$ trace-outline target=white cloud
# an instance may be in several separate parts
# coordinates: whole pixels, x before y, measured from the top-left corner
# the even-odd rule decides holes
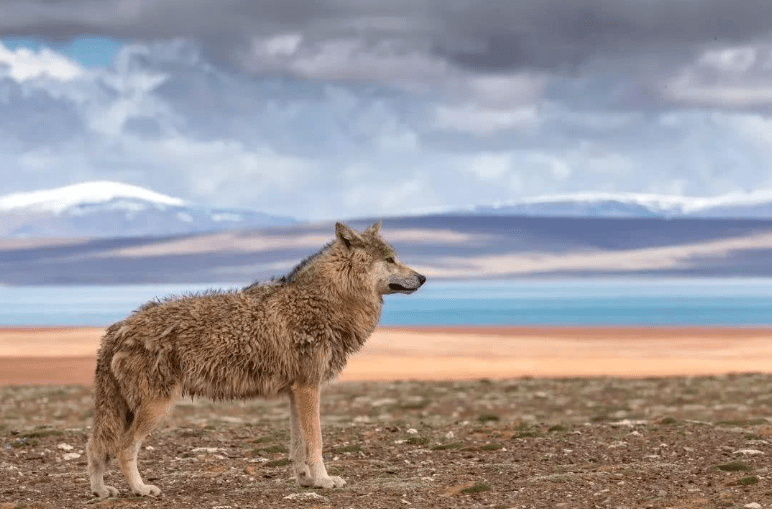
[[[19,82],[27,81],[32,79],[44,77],[65,81],[69,81],[81,77],[84,73],[84,69],[75,62],[52,50],[44,48],[37,52],[24,47],[20,47],[13,51],[9,49],[0,42],[0,77],[7,75]]]

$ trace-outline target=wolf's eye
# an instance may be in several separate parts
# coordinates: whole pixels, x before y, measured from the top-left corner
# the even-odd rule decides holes
[[[386,262],[391,263],[395,263],[395,261],[393,257],[387,257],[385,260]]]

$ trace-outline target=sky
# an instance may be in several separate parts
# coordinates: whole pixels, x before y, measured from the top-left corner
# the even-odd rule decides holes
[[[531,0],[505,1],[437,0],[374,2],[346,0],[4,0],[0,6],[0,194],[54,187],[90,180],[112,180],[141,186],[194,202],[217,206],[244,207],[311,220],[392,215],[506,202],[528,197],[579,192],[627,192],[705,196],[772,188],[772,3],[768,0]]]

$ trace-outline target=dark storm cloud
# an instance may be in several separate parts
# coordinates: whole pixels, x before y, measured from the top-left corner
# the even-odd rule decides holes
[[[651,55],[681,63],[693,57],[696,49],[711,43],[736,44],[770,36],[772,25],[772,3],[768,0],[647,0],[535,0],[475,2],[453,0],[370,2],[351,0],[304,1],[200,0],[5,0],[0,8],[0,36],[42,36],[60,39],[86,34],[142,39],[189,38],[202,41],[209,59],[222,63],[236,63],[252,38],[295,32],[302,34],[306,45],[349,36],[370,43],[383,39],[409,41],[421,50],[431,51],[458,66],[485,72],[525,68],[568,71],[588,62]]]

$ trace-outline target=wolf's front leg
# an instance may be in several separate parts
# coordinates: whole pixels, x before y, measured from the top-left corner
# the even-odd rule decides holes
[[[340,477],[328,475],[322,459],[322,441],[320,421],[320,390],[318,385],[293,386],[290,397],[291,417],[291,458],[294,463],[294,469],[298,483],[302,486],[325,488],[341,487],[345,485],[345,481]]]

